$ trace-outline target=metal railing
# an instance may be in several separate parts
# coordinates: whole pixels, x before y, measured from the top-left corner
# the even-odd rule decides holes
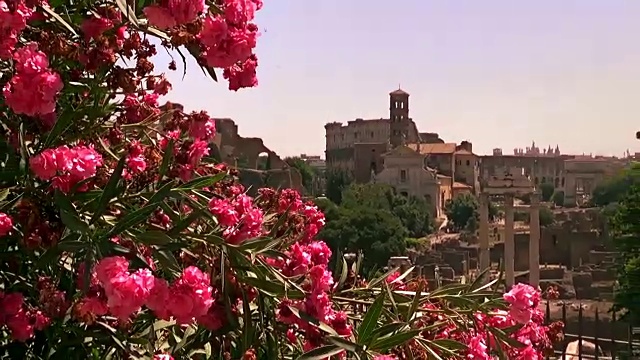
[[[552,301],[546,301],[546,322],[562,321],[565,326],[564,340],[556,346],[555,357],[548,356],[547,359],[617,359],[621,360],[630,359],[640,359],[640,328],[631,326],[619,319],[617,312],[606,310],[607,319],[603,319],[602,312],[598,307],[599,303],[595,302],[591,303],[596,307],[592,310],[587,308],[589,316],[585,317],[585,308],[583,303],[576,301],[571,305],[564,301]],[[566,348],[569,343],[577,341],[577,354],[566,354]],[[555,318],[552,314],[551,304],[561,306],[561,318]],[[570,311],[578,316],[568,316],[567,310],[571,306]],[[587,342],[594,346],[585,346]],[[594,352],[588,355],[587,352]]]

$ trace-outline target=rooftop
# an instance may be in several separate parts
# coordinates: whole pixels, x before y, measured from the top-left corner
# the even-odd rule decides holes
[[[408,93],[403,90],[399,88],[396,90],[391,92],[390,95],[409,95],[409,93]]]
[[[418,144],[415,143],[406,145],[413,150],[417,152],[419,148],[419,153],[424,155],[433,154],[453,154],[456,150],[456,143],[440,143]]]

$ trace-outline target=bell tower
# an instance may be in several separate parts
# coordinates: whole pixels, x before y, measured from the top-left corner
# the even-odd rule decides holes
[[[403,145],[408,135],[410,119],[409,116],[409,94],[399,88],[398,89],[390,93],[390,141],[392,148]]]

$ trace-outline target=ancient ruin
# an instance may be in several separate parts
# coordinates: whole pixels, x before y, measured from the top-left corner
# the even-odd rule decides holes
[[[486,180],[482,186],[480,208],[480,232],[479,236],[480,250],[480,271],[490,268],[489,239],[488,229],[489,219],[489,197],[499,197],[503,200],[505,211],[505,221],[504,260],[506,285],[510,288],[515,282],[515,252],[514,229],[514,196],[531,195],[532,201],[528,208],[531,218],[529,246],[529,263],[530,284],[537,287],[539,280],[539,243],[540,235],[539,212],[539,197],[529,179],[525,176],[522,168],[503,168],[495,175]]]

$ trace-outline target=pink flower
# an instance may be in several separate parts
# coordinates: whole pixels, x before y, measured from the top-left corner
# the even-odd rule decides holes
[[[144,8],[143,11],[146,16],[148,20],[149,24],[160,29],[165,29],[170,28],[176,26],[176,21],[169,10],[169,9],[156,5],[151,5]]]
[[[486,344],[485,337],[481,335],[477,335],[471,338],[470,338],[467,344],[468,349],[468,353],[466,358],[470,360],[490,360],[491,358],[488,353]]]
[[[406,290],[406,286],[402,280],[399,281],[395,281],[402,275],[398,272],[394,272],[394,273],[389,275],[385,280],[390,286],[392,290],[399,290],[401,291]]]
[[[108,311],[108,306],[105,300],[97,297],[86,297],[80,301],[80,305],[78,307],[78,315],[82,318],[107,315]]]
[[[375,357],[374,356],[374,360],[395,360],[397,359],[393,356],[389,355],[379,355]]]
[[[4,87],[3,92],[6,103],[15,113],[31,116],[44,115],[55,112],[56,106],[56,97],[63,87],[63,83],[59,74],[48,70],[34,74],[24,74],[18,73],[11,78]]]
[[[524,324],[530,321],[533,310],[537,308],[540,300],[540,293],[530,285],[520,283],[513,286],[509,292],[504,294],[503,297],[510,305],[509,311],[511,316],[519,323]]]
[[[11,217],[5,213],[0,212],[0,236],[4,236],[9,234],[11,231],[13,227],[13,222]]]
[[[207,7],[204,0],[168,0],[167,7],[156,5],[151,5],[144,8],[143,11],[147,18],[150,24],[161,29],[171,28],[177,25],[193,22],[199,15],[204,13],[207,9]]]
[[[34,336],[34,328],[29,317],[27,313],[21,310],[20,312],[7,320],[6,324],[10,331],[13,339],[20,342],[25,342],[29,339]]]
[[[168,302],[170,297],[170,293],[169,286],[166,280],[156,278],[154,285],[150,293],[146,303],[146,306],[153,311],[158,318],[165,320],[169,320],[171,316],[168,306]]]
[[[220,225],[228,227],[233,226],[238,223],[239,219],[239,215],[232,204],[230,203],[228,199],[219,199],[214,197],[210,200],[209,204],[209,208],[212,214],[217,218]]]
[[[92,39],[96,39],[102,35],[106,31],[114,27],[113,21],[105,17],[96,17],[94,16],[83,21],[81,25],[81,29],[85,37],[85,41],[88,41]]]
[[[210,281],[209,276],[196,267],[192,266],[185,269],[179,279],[178,278],[171,288],[171,293],[168,302],[168,307],[171,314],[175,317],[177,322],[181,324],[187,324],[192,322],[196,318],[202,317],[206,314],[213,303],[213,289],[210,285]]]
[[[177,24],[183,24],[191,22],[195,20],[199,15],[204,13],[207,8],[205,4],[205,0],[168,0],[168,9],[175,19]]]
[[[224,69],[223,73],[223,77],[229,81],[229,89],[235,91],[239,90],[241,88],[248,88],[258,86],[258,81],[256,75],[256,69],[258,65],[257,58],[254,54],[243,62]]]
[[[13,56],[16,72],[20,73],[23,75],[35,75],[47,71],[49,66],[49,62],[45,53],[38,50],[38,46],[37,43],[31,42],[16,51]]]
[[[111,257],[107,257],[102,259],[95,265],[94,270],[100,283],[105,284],[109,284],[111,280],[115,278],[123,275],[128,273],[129,261],[125,258],[121,256],[113,256]]]
[[[165,353],[161,354],[158,354],[154,355],[153,360],[171,360],[175,359],[169,354]]]
[[[203,157],[209,154],[209,146],[208,142],[202,140],[196,139],[190,147],[188,153],[189,160],[189,164],[193,166],[197,166],[200,162]]]

